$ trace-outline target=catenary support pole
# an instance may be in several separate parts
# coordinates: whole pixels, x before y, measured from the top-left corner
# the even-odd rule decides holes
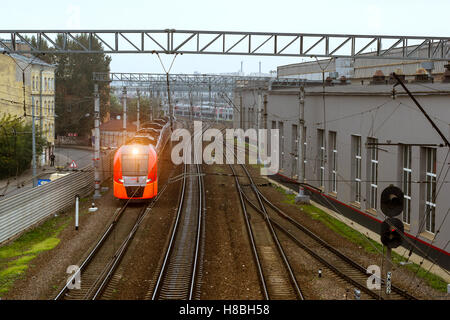
[[[309,196],[304,193],[303,185],[302,185],[305,181],[304,172],[303,167],[305,166],[304,159],[304,147],[305,149],[304,142],[306,137],[304,137],[304,126],[305,122],[304,118],[305,106],[305,92],[304,87],[305,86],[301,85],[299,95],[299,112],[298,139],[297,143],[298,143],[298,177],[299,182],[300,182],[298,195],[296,196],[295,201],[298,203],[309,203]]]
[[[36,137],[35,118],[35,103],[33,99],[32,104],[32,177],[33,187],[37,186],[36,181],[36,174],[37,176],[36,169]]]
[[[137,132],[140,128],[140,92],[138,88],[137,91]]]
[[[126,141],[127,135],[127,90],[125,86],[123,88],[122,95],[123,113],[123,143],[127,142]]]
[[[94,198],[101,198],[100,189],[100,131],[99,127],[100,123],[100,100],[98,88],[98,84],[95,84],[94,87],[94,142]]]
[[[304,170],[303,171],[304,161],[304,157],[303,159],[304,151],[304,141],[305,137],[303,137],[304,133],[304,122],[305,124],[304,118],[305,94],[304,88],[303,84],[300,88],[299,97],[299,124],[298,129],[299,131],[297,137],[298,135],[298,160],[299,158],[298,165],[298,175],[300,184],[305,182],[305,177],[303,176]],[[304,191],[303,190],[302,187],[300,185],[300,190]]]
[[[243,116],[244,112],[243,111],[243,101],[242,92],[240,92],[240,129],[244,129],[243,124],[244,126],[244,121]]]

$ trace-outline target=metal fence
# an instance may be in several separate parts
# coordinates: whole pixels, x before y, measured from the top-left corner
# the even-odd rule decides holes
[[[18,194],[7,198],[4,200],[0,201],[0,243],[30,227],[34,224],[49,216],[65,209],[74,202],[74,198],[76,194],[84,196],[90,193],[93,189],[94,176],[92,170],[75,172],[49,183]]]
[[[87,166],[81,170],[70,174],[54,181],[12,196],[0,201],[0,243],[7,240],[46,218],[54,214],[62,211],[73,205],[75,199],[75,195],[86,196],[92,192],[94,187],[94,174],[92,166]],[[104,181],[112,176],[112,167],[114,151],[102,154],[101,168],[101,180]]]

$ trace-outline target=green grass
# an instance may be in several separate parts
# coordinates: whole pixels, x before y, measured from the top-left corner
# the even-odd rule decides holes
[[[22,277],[28,268],[31,261],[40,253],[52,249],[58,245],[60,241],[57,237],[60,232],[66,227],[72,218],[68,215],[60,215],[46,221],[37,227],[27,232],[11,243],[0,248],[0,297],[6,294],[16,280]]]
[[[283,202],[294,205],[307,214],[313,219],[321,222],[330,229],[362,248],[367,252],[371,253],[375,253],[383,252],[383,246],[379,243],[371,239],[367,238],[362,234],[344,223],[331,216],[322,210],[312,205],[303,205],[295,204],[295,194],[287,194],[285,189],[275,185],[274,188],[285,196],[285,200]],[[431,287],[442,292],[446,292],[447,288],[447,283],[440,277],[420,267],[414,263],[403,266],[400,266],[400,262],[405,261],[407,259],[392,251],[392,261],[399,267],[405,267],[415,273],[417,272],[417,276],[423,279]]]

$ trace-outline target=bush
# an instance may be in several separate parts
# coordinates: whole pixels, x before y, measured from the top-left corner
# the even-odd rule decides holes
[[[0,178],[5,178],[18,175],[30,167],[32,158],[32,128],[31,123],[27,123],[20,117],[8,115],[4,115],[0,120]],[[46,143],[45,139],[39,136],[39,130],[36,130],[36,154],[41,154],[43,147]]]

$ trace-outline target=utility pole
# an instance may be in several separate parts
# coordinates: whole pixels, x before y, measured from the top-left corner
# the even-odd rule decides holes
[[[298,138],[298,160],[299,158],[298,167],[298,172],[299,182],[300,182],[298,195],[296,196],[295,201],[297,203],[309,203],[310,197],[304,194],[304,191],[302,185],[305,181],[304,173],[303,169],[304,163],[304,139],[305,141],[304,132],[304,122],[305,124],[304,116],[305,96],[304,85],[301,85],[299,95],[299,122],[298,129],[299,127]]]
[[[268,116],[267,111],[267,95],[264,95],[264,104],[263,121],[263,128],[267,130],[267,114]]]
[[[95,136],[94,145],[94,199],[101,198],[100,189],[100,131],[99,127],[100,117],[100,99],[98,89],[98,84],[94,84],[94,138]]]
[[[256,129],[257,133],[259,133],[260,125],[260,117],[262,101],[262,95],[261,88],[258,92],[258,103],[256,113]],[[260,164],[261,164],[260,152],[259,154],[258,152],[257,163]],[[256,140],[256,145],[258,145],[258,143]]]
[[[123,143],[127,142],[126,141],[127,135],[127,92],[126,87],[123,87],[122,97],[123,111]]]
[[[43,70],[44,69],[40,68],[40,101],[39,105],[40,109],[39,113],[40,115],[40,123],[39,121],[40,126],[39,130],[40,136],[42,136],[43,120],[42,108],[43,102],[43,89],[44,91],[43,85],[44,81],[43,80]]]
[[[36,139],[35,120],[35,103],[33,98],[32,103],[32,175],[33,187],[37,186],[36,181]]]
[[[304,87],[303,84],[300,88],[299,99],[299,131],[297,135],[298,137],[298,153],[299,151],[298,157],[299,161],[298,166],[298,172],[299,182],[303,183],[305,182],[305,178],[303,174],[304,158],[303,159],[304,151],[304,141],[305,137],[303,137],[304,133],[304,122],[305,124],[304,116],[305,94]],[[303,190],[300,186],[300,189],[303,193]]]
[[[169,112],[170,124],[172,131],[173,129],[173,109],[171,104],[170,89],[169,74],[167,71],[166,75],[167,89],[168,102]]]
[[[243,124],[244,119],[243,118],[243,103],[242,92],[240,92],[240,128],[243,129],[244,129]]]
[[[149,90],[149,99],[150,115],[150,121],[153,121],[154,116],[153,103],[154,102],[153,99],[153,92],[150,87]]]
[[[137,131],[139,131],[140,127],[140,92],[138,88],[137,90]]]

